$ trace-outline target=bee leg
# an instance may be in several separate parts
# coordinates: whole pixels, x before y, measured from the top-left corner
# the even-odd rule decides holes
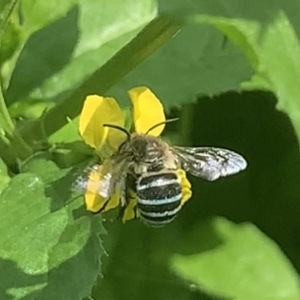
[[[122,217],[122,220],[124,223],[129,220],[134,219],[137,217],[137,209],[136,211],[137,206],[137,202],[136,197],[129,196],[132,198],[127,199],[128,203],[124,210]]]
[[[126,196],[127,192],[126,193],[127,188],[126,179],[124,178],[122,182],[120,190],[121,190],[120,201],[122,209],[124,207],[126,207],[127,203],[127,199],[126,201],[127,195]]]
[[[120,186],[121,193],[120,200],[121,208],[119,212],[118,219],[122,218],[123,214],[124,215],[126,208],[129,203],[128,186],[128,175],[126,175],[123,179]]]
[[[135,219],[137,215],[136,210],[137,204],[136,185],[136,178],[129,174],[128,174],[126,178],[126,199],[125,197],[126,205],[125,210],[124,210],[122,218],[123,222],[124,222],[131,219]]]
[[[118,220],[121,219],[124,214],[127,204],[127,199],[126,201],[127,195],[127,176],[123,178],[120,187],[121,192],[120,199],[120,207],[119,213],[117,218]]]
[[[124,206],[122,206],[119,211],[117,218],[117,220],[123,219],[123,215],[124,217],[126,207]]]
[[[127,179],[127,192],[128,210],[132,209],[131,210],[131,218],[134,219],[138,218],[139,216],[139,214],[137,208],[137,191],[136,187],[137,187],[136,181],[137,183],[137,178],[130,174],[128,174]]]
[[[131,219],[135,219],[137,215],[136,206],[137,201],[136,200],[136,180],[132,175],[128,174],[127,175],[122,185],[121,194],[121,208],[118,217],[118,219],[122,218],[122,221],[125,222]]]
[[[135,219],[139,218],[139,214],[137,209],[137,205],[135,205],[134,208],[134,219]]]
[[[129,174],[128,174],[126,178],[126,181],[127,193],[129,189],[130,190],[136,194],[136,185],[137,177],[136,179],[133,175]]]

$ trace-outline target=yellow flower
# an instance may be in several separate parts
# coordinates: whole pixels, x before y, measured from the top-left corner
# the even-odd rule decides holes
[[[113,124],[124,128],[125,122],[125,118],[118,104],[114,98],[95,95],[91,95],[86,98],[80,117],[79,126],[79,132],[86,143],[95,149],[98,154],[102,157],[108,157],[114,153],[122,142],[126,140],[126,135],[122,132],[102,125],[107,124]],[[145,133],[151,127],[166,120],[163,107],[158,98],[146,87],[137,87],[128,91],[133,107],[132,116],[133,114],[134,131],[140,134]],[[108,200],[102,197],[98,193],[98,184],[106,172],[102,172],[103,165],[96,169],[94,169],[90,172],[85,194],[85,201],[87,210],[93,212],[106,211],[118,206],[120,202],[120,191],[118,191]],[[191,196],[190,184],[187,179],[183,170],[178,170],[178,173],[182,180],[183,199],[183,203],[188,200]],[[137,201],[133,199],[126,208],[123,217],[123,221],[134,218],[134,207]],[[164,131],[165,124],[152,130],[150,134],[157,137]]]

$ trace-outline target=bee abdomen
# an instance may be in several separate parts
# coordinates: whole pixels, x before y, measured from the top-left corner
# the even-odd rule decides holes
[[[182,194],[178,176],[172,172],[167,173],[156,173],[141,177],[137,185],[137,194],[138,202],[137,206],[141,219],[148,224],[152,226],[162,226],[171,222],[175,218],[181,207]]]

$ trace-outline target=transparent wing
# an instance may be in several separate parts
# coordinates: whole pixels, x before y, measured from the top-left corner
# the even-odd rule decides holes
[[[96,164],[91,167],[86,168],[82,173],[76,180],[74,184],[75,189],[83,192],[87,192],[97,194],[106,199],[109,199],[114,193],[117,187],[122,184],[122,173],[120,169],[110,162],[107,162],[101,165]]]
[[[235,152],[225,149],[212,147],[181,147],[175,146],[171,148],[173,152],[181,163],[181,167],[194,176],[202,178],[211,181],[213,181],[219,178],[235,174],[243,170],[247,167],[247,163],[245,159],[239,154]]]

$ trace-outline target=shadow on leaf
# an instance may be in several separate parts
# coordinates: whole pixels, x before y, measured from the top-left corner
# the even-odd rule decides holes
[[[74,49],[78,41],[79,35],[78,24],[79,10],[78,6],[74,6],[68,13],[66,16],[33,33],[29,38],[23,48],[17,61],[15,68],[11,77],[10,84],[6,92],[6,99],[8,106],[18,101],[27,96],[34,89],[41,86],[45,80],[61,70],[70,62]]]

